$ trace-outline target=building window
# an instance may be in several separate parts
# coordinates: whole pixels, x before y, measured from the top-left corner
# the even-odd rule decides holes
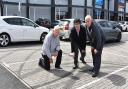
[[[26,0],[4,0],[2,1],[13,2],[17,2],[26,3]]]
[[[124,21],[124,13],[118,13],[118,21]]]
[[[97,19],[102,19],[102,15],[101,17],[102,14],[102,11],[98,9],[95,9],[95,14],[94,18]]]
[[[128,13],[128,0],[126,3],[126,13]]]
[[[110,0],[109,3],[109,9],[110,11],[114,11],[114,0]]]
[[[1,15],[1,6],[0,8],[0,17]]]
[[[55,7],[55,19],[57,20],[61,19],[65,19],[68,18],[68,8],[66,7]]]
[[[76,5],[83,6],[85,5],[85,0],[72,0],[72,5]]]
[[[93,9],[91,8],[87,8],[87,15],[91,15],[93,18]]]
[[[72,18],[78,18],[82,20],[84,20],[84,8],[74,7],[72,9]]]
[[[104,6],[105,4],[104,9],[108,10],[108,0],[105,0],[104,4]]]
[[[51,0],[30,0],[29,2],[33,4],[51,4]]]
[[[87,5],[88,7],[92,7],[92,0],[87,0]]]
[[[109,20],[115,21],[114,20],[114,13],[113,12],[109,12]]]
[[[108,20],[108,12],[106,11],[104,11],[104,19]]]
[[[68,5],[68,0],[55,0],[55,5]]]
[[[34,22],[35,21],[39,18],[45,18],[49,20],[51,20],[51,8],[49,7],[40,7],[30,6],[30,10],[29,14],[30,12],[29,16],[30,14],[30,20],[31,18]]]
[[[26,17],[26,7],[25,6],[21,6],[20,9],[18,5],[11,5],[5,4],[7,5],[4,5],[3,15],[7,16],[11,15],[18,16],[22,16]]]

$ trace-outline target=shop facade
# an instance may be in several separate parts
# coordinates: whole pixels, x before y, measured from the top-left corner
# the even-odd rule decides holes
[[[0,6],[1,4],[0,11],[0,15],[3,16],[15,15],[19,16],[23,16],[31,19],[35,21],[36,19],[41,18],[46,18],[52,21],[60,19],[71,18],[79,18],[83,20],[84,18],[87,14],[91,15],[94,19],[100,19],[115,20],[119,21],[128,20],[128,0],[0,0]]]

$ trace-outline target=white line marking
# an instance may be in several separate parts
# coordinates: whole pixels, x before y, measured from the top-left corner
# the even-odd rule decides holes
[[[75,89],[84,89],[84,88],[89,86],[102,80],[108,77],[121,71],[128,68],[128,66],[126,66],[122,68],[111,73],[110,73],[107,75],[98,79],[84,85],[78,88]]]
[[[3,64],[9,68],[9,66],[6,62],[2,62]]]

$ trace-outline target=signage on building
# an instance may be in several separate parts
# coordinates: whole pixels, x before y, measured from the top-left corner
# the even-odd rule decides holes
[[[128,2],[126,2],[126,13],[128,13]]]
[[[118,0],[119,3],[123,3],[124,5],[125,1],[126,0]]]
[[[103,0],[96,0],[95,4],[96,2],[96,5],[102,6],[103,4]]]
[[[125,0],[118,0],[118,11],[124,12],[125,6]]]

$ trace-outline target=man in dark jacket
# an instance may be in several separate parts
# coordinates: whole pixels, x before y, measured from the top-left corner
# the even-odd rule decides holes
[[[96,77],[99,73],[101,62],[101,56],[103,48],[104,42],[105,42],[105,38],[104,34],[102,30],[97,23],[93,21],[90,15],[87,15],[85,18],[85,23],[87,27],[87,34],[91,44],[91,49],[93,60],[93,67],[90,71],[94,72],[93,73],[92,77]]]
[[[74,53],[74,63],[75,67],[74,65],[73,69],[77,69],[78,67],[78,51],[79,53],[78,48],[80,51],[81,55],[80,59],[82,62],[82,63],[86,64],[86,62],[84,60],[85,54],[86,50],[85,52],[86,46],[86,32],[85,27],[82,26],[81,23],[80,19],[75,19],[74,22],[74,26],[71,30],[70,38],[73,46],[72,52]]]

